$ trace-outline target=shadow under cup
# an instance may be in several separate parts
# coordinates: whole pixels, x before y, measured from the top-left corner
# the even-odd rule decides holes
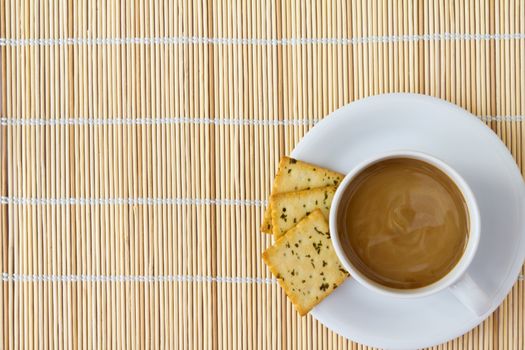
[[[395,290],[407,290],[423,288],[438,282],[450,273],[462,258],[469,240],[470,222],[468,206],[463,193],[450,176],[434,165],[420,159],[400,156],[380,159],[367,165],[355,174],[346,185],[339,199],[336,220],[339,244],[350,264],[367,280],[380,286]]]

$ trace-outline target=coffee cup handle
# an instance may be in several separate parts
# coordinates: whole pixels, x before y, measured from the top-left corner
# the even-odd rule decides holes
[[[465,273],[458,281],[449,287],[449,289],[458,300],[471,311],[478,316],[482,316],[490,307],[490,300],[488,296],[468,273]]]

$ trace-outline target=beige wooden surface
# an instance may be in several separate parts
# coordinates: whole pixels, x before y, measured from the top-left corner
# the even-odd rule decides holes
[[[0,0],[0,52],[2,100],[0,134],[0,267],[2,274],[0,293],[0,348],[53,348],[304,349],[362,349],[331,332],[310,317],[299,318],[259,257],[271,241],[257,230],[279,157],[290,153],[296,143],[318,121],[337,108],[362,97],[387,92],[416,92],[444,98],[478,115],[501,137],[524,174],[525,92],[525,4],[521,1],[288,1],[282,0],[224,1],[28,1]],[[477,329],[437,349],[525,349],[525,283],[522,275],[501,307]]]

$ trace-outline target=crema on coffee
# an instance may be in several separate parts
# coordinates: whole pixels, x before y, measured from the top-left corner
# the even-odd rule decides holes
[[[342,205],[342,213],[338,218],[338,225],[341,229],[340,239],[343,249],[354,266],[368,278],[384,286],[400,289],[412,289],[429,285],[439,280],[451,271],[461,258],[468,240],[469,230],[469,217],[466,202],[460,190],[450,178],[441,170],[423,161],[409,158],[395,158],[380,161],[364,169],[352,180],[343,196]]]

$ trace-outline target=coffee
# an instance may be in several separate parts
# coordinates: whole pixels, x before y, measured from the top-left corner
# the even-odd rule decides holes
[[[357,174],[348,186],[343,196],[341,213],[338,218],[341,244],[345,253],[354,266],[366,277],[384,286],[399,289],[412,289],[427,286],[439,280],[451,271],[461,258],[468,240],[469,230],[469,215],[465,200],[461,192],[455,184],[443,171],[423,161],[410,158],[394,158],[380,161],[367,167]]]

